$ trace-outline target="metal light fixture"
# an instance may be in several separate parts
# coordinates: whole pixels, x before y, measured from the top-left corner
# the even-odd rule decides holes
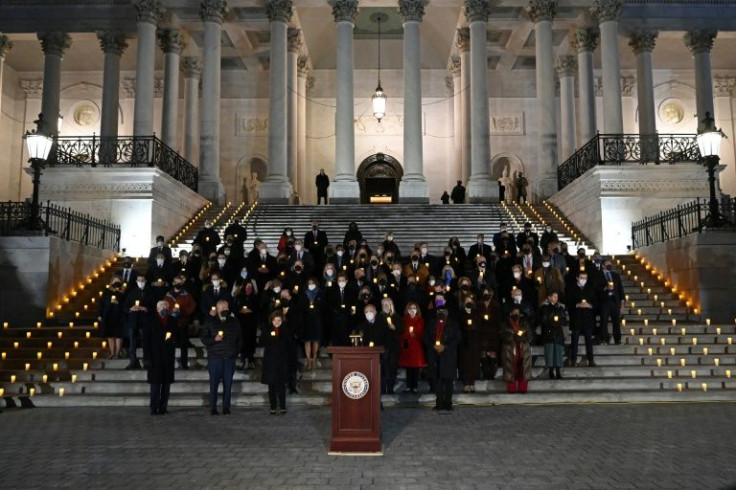
[[[715,126],[715,121],[710,112],[706,112],[704,118],[701,123],[697,137],[697,141],[699,149],[708,173],[709,185],[709,212],[705,219],[700,226],[700,232],[704,228],[717,228],[732,224],[728,220],[721,216],[715,188],[715,172],[720,160],[720,149],[722,141],[725,137],[724,133]]]
[[[370,20],[378,24],[378,82],[377,87],[372,97],[373,112],[379,123],[380,124],[386,113],[386,104],[387,98],[381,85],[380,71],[381,67],[381,23],[386,21],[388,18],[387,14],[378,12],[371,15]]]
[[[24,137],[27,146],[32,173],[33,183],[33,192],[30,216],[18,224],[18,229],[28,231],[38,232],[47,230],[47,225],[41,218],[40,214],[39,195],[40,179],[43,168],[51,150],[54,139],[43,131],[43,116],[39,113],[39,118],[35,121],[37,129],[25,133]]]

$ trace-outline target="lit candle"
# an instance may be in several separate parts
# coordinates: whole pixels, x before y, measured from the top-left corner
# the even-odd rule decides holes
[[[732,341],[733,341],[732,337],[728,337],[727,340],[728,345],[732,345]]]
[[[637,339],[639,340],[639,345],[644,345],[644,339],[642,338]]]
[[[714,358],[714,365],[717,367],[719,367],[720,363],[720,359],[718,358]]]
[[[484,320],[489,320],[489,315],[487,314],[484,315]]]
[[[678,392],[682,392],[683,390],[683,384],[681,383],[677,383],[677,390]]]
[[[674,356],[676,352],[676,349],[673,347],[671,347],[670,350],[670,355]]]
[[[717,335],[721,335],[722,330],[721,327],[717,327],[716,329],[716,333]]]
[[[656,302],[658,300],[658,296],[656,293],[654,296],[654,301]]]
[[[103,349],[107,347],[107,341],[105,341],[103,340],[101,344],[101,346]]]
[[[680,361],[681,366],[684,367],[686,366],[686,360],[685,358],[681,358]]]
[[[177,303],[175,303],[174,308],[175,310],[179,310],[180,309],[180,305]]]
[[[441,343],[438,339],[435,343],[436,346],[440,346],[441,344]]]
[[[667,311],[669,316],[670,315],[672,314],[672,309],[668,309]]]
[[[37,328],[41,328],[42,326],[42,322],[37,322],[36,326]]]
[[[692,378],[696,380],[697,374],[696,370],[691,370],[691,374],[690,372]]]
[[[559,320],[559,318],[556,314],[553,318],[554,322],[558,322]]]
[[[29,394],[32,398],[35,394],[35,390],[36,392],[35,388],[31,387],[29,390]]]
[[[698,341],[697,337],[693,337],[692,342],[692,343],[694,346],[697,345]]]
[[[652,331],[653,335],[656,336],[657,334],[657,330],[658,332],[657,328],[653,328]]]
[[[59,396],[62,397],[64,396],[65,390],[64,388],[60,388],[59,391]]]
[[[7,322],[3,322],[3,328],[5,329],[9,328],[9,323]]]
[[[59,331],[57,334],[57,336],[60,340],[63,336],[63,332]]]
[[[663,301],[659,303],[661,304],[660,305],[662,309],[665,307],[665,302]]]
[[[47,344],[47,349],[52,349],[53,343],[50,341],[48,341]]]
[[[670,370],[668,370],[667,373],[667,377],[668,379],[672,379],[673,375],[673,372]]]
[[[77,341],[75,341],[73,345],[76,350],[79,346],[79,342]]]
[[[647,320],[649,319],[644,319],[644,326],[648,326],[649,321]]]
[[[98,354],[96,351],[92,353],[92,357],[93,359],[97,359]]]
[[[16,375],[11,375],[10,377],[10,381],[11,383],[15,383],[16,379]]]
[[[58,363],[53,363],[52,366],[52,370],[54,371],[58,371]]]
[[[32,337],[32,334],[29,330],[26,334],[26,338],[29,339]]]
[[[726,370],[725,375],[727,376],[725,377],[731,379],[731,370]]]
[[[642,310],[641,309],[637,309],[637,315],[641,316],[642,312]]]
[[[6,352],[2,352],[0,355],[0,357],[2,360],[6,360],[7,355]]]
[[[662,366],[662,359],[660,358],[658,358],[656,362],[657,362],[657,366],[660,367]]]
[[[652,349],[651,347],[647,349],[648,354],[649,356],[653,355],[653,347]]]
[[[708,387],[707,383],[702,383],[701,386],[702,386],[702,390],[703,392],[707,392]]]
[[[136,300],[135,302],[135,306],[138,307],[140,306],[140,300]]]
[[[43,374],[42,377],[42,381],[43,383],[47,383],[48,379],[48,378],[47,374]]]
[[[703,355],[707,356],[709,352],[709,351],[708,347],[703,347]]]
[[[85,337],[86,339],[90,339],[91,334],[90,333],[89,331],[85,333]]]
[[[683,327],[681,329],[681,335],[686,335],[687,330],[685,329],[687,328]]]
[[[30,363],[25,363],[25,371],[29,371],[31,366]]]
[[[370,342],[369,343],[369,347],[374,347],[374,342],[372,341]]]
[[[70,358],[70,354],[69,352],[65,352],[64,356],[66,361],[67,360]]]
[[[76,383],[77,379],[77,375],[76,374],[72,374],[71,377],[71,381],[72,383]]]
[[[13,343],[14,349],[18,349],[19,347],[19,341],[18,343],[17,341]]]
[[[83,371],[87,371],[89,367],[89,364],[85,362],[84,364],[83,362]]]
[[[37,359],[40,360],[41,360],[43,356],[42,352],[37,352]]]
[[[224,337],[224,332],[223,330],[219,330],[217,335],[221,337]]]
[[[274,337],[276,336],[276,331],[274,330],[275,331],[271,331],[270,335]]]
[[[711,322],[710,318],[707,318],[706,321],[706,325],[709,326],[710,326]]]
[[[472,319],[468,319],[467,321],[467,325],[470,326],[472,325]]]
[[[660,340],[661,345],[666,345],[666,340],[663,336]]]

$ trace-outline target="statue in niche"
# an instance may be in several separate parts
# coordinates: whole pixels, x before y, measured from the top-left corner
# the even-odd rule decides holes
[[[502,172],[501,176],[498,180],[504,188],[504,200],[508,202],[514,201],[515,197],[515,189],[514,180],[510,176],[510,167],[507,160]]]
[[[254,203],[258,199],[259,193],[260,182],[258,176],[256,172],[252,172],[250,181],[248,184],[248,194],[249,204]]]
[[[248,176],[247,176],[242,179],[241,195],[242,193],[242,201],[250,204],[251,202],[249,198],[249,180],[250,180]]]

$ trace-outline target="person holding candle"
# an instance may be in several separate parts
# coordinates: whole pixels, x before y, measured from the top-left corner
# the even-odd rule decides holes
[[[254,250],[249,254],[248,261],[251,276],[256,280],[257,286],[259,291],[263,291],[267,282],[275,278],[277,271],[277,265],[276,258],[268,252],[267,245],[262,241],[257,239],[254,243]]]
[[[277,249],[279,253],[284,253],[287,255],[291,255],[294,250],[294,242],[295,238],[291,227],[285,227],[280,237],[277,245]]]
[[[221,301],[226,301],[229,305],[233,300],[227,285],[223,280],[221,274],[218,272],[214,272],[211,276],[210,284],[203,289],[200,307],[201,313],[205,318],[209,316],[211,317],[216,316],[215,309],[216,304]]]
[[[561,372],[563,361],[565,337],[564,328],[567,324],[567,316],[565,306],[559,302],[559,293],[555,290],[550,290],[546,300],[540,307],[539,316],[541,327],[542,338],[544,343],[545,361],[548,371],[550,379],[562,379]]]
[[[610,336],[608,330],[608,320],[610,319],[612,324],[613,338],[616,345],[621,345],[621,311],[625,305],[625,294],[622,281],[620,275],[612,270],[612,263],[610,259],[606,259],[603,263],[603,271],[604,279],[601,283],[599,296],[600,300],[600,338],[602,342],[610,343]]]
[[[288,361],[290,346],[290,337],[294,336],[288,321],[284,321],[284,313],[280,310],[275,310],[270,314],[268,322],[262,332],[261,343],[264,348],[261,383],[267,385],[271,415],[276,415],[278,410],[282,415],[287,413],[286,404],[286,386],[288,375]]]
[[[557,268],[553,266],[550,255],[545,252],[542,256],[541,268],[536,270],[533,278],[537,285],[537,301],[540,305],[547,301],[550,292],[554,291],[558,293],[558,297],[564,290],[565,285],[562,274]]]
[[[385,298],[380,301],[382,310],[377,317],[384,329],[383,338],[384,353],[382,355],[382,383],[383,387],[382,392],[389,394],[394,394],[394,388],[396,383],[400,350],[400,339],[404,330],[403,318],[395,310],[394,301],[390,298]]]
[[[140,369],[141,365],[137,357],[137,344],[139,336],[143,339],[145,329],[148,328],[149,315],[153,314],[155,307],[155,302],[151,291],[146,284],[146,280],[144,276],[138,276],[136,279],[136,286],[129,289],[125,299],[125,305],[123,309],[127,313],[126,322],[126,326],[128,334],[128,351],[130,362],[125,369],[129,370]],[[143,349],[143,353],[144,365],[148,360],[148,353],[144,344]]]
[[[460,356],[460,371],[463,384],[463,391],[467,393],[471,393],[475,392],[475,382],[478,377],[481,355],[483,344],[483,336],[477,316],[475,301],[473,295],[468,295],[464,300],[460,313],[459,327],[461,331]]]
[[[173,279],[173,286],[171,290],[167,292],[164,298],[168,305],[168,310],[173,320],[176,324],[175,337],[176,343],[180,350],[180,365],[183,370],[188,370],[189,327],[191,316],[196,310],[196,303],[192,295],[187,292],[184,288],[186,278],[180,275]]]
[[[317,279],[313,278],[309,278],[306,283],[306,287],[304,291],[298,295],[297,307],[302,321],[301,338],[304,342],[307,370],[311,370],[317,368],[317,359],[319,352],[319,348],[323,337],[324,299],[321,288],[318,285]]]
[[[254,369],[255,354],[257,339],[257,330],[258,320],[257,316],[258,304],[258,296],[256,282],[247,275],[244,277],[241,273],[241,278],[237,280],[232,292],[235,315],[240,325],[243,338],[243,347],[241,352],[243,365],[242,369]]]
[[[325,232],[319,228],[319,221],[313,221],[311,229],[305,233],[303,240],[304,246],[313,257],[315,267],[320,270],[324,265],[324,251],[329,242],[328,238]]]
[[[502,351],[503,377],[507,384],[507,393],[517,393],[526,394],[528,390],[528,382],[531,377],[531,370],[532,364],[530,342],[530,330],[533,324],[518,306],[512,306],[506,323],[502,331],[503,347]]]
[[[174,368],[175,362],[175,350],[176,320],[170,316],[169,304],[164,299],[156,303],[156,313],[152,316],[144,337],[144,345],[149,354],[149,361],[147,365],[147,381],[150,385],[150,401],[149,406],[151,415],[163,415],[168,413],[167,409],[170,391],[170,386],[175,380]]]
[[[193,242],[195,244],[200,245],[204,256],[208,257],[211,253],[216,251],[221,242],[219,234],[213,227],[212,220],[206,219],[204,226],[198,233]]]
[[[424,349],[423,340],[425,327],[419,304],[415,302],[408,302],[404,311],[403,321],[404,329],[400,338],[400,349],[398,365],[406,370],[406,384],[407,392],[412,393],[417,393],[420,369],[424,368],[427,364]]]
[[[100,325],[100,331],[102,336],[107,339],[110,352],[109,359],[119,357],[122,346],[125,328],[125,316],[123,308],[124,298],[123,282],[119,277],[113,276],[109,288],[105,289],[99,303],[98,321]]]
[[[595,321],[594,312],[597,299],[597,295],[593,285],[588,282],[588,274],[584,271],[577,272],[577,280],[575,285],[569,288],[567,293],[568,307],[570,317],[571,339],[571,346],[569,362],[571,367],[583,365],[577,363],[578,342],[581,334],[585,337],[585,343],[586,355],[588,366],[594,367],[596,365],[594,361],[593,342],[593,330]]]
[[[456,320],[451,317],[443,294],[436,294],[434,302],[435,317],[427,322],[424,337],[424,342],[427,355],[427,371],[436,395],[436,404],[433,410],[442,411],[453,411],[452,402],[453,388],[457,370],[457,350],[461,335]]]
[[[501,337],[500,335],[503,319],[501,306],[495,298],[493,289],[487,288],[480,291],[480,298],[476,304],[476,322],[481,333],[482,349],[480,362],[484,379],[495,379],[501,348]]]
[[[228,302],[224,300],[219,300],[215,307],[216,314],[208,318],[201,331],[201,339],[207,350],[207,365],[209,373],[210,388],[209,397],[210,411],[211,415],[218,415],[217,402],[217,393],[221,382],[223,386],[223,397],[222,406],[224,415],[230,414],[232,384],[235,368],[235,362],[242,347],[242,339],[240,326],[237,320],[231,315]]]

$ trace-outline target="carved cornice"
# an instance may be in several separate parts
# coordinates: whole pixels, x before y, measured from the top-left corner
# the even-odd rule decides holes
[[[688,49],[694,54],[696,53],[709,51],[713,48],[714,41],[717,35],[717,30],[692,30],[686,32],[684,36],[684,42]]]
[[[465,7],[464,9],[467,22],[470,23],[478,21],[487,22],[491,12],[490,0],[465,0]]]
[[[13,48],[13,43],[6,34],[0,34],[0,58],[4,58],[7,54],[9,50]]]
[[[290,0],[269,0],[266,6],[266,12],[269,22],[282,22],[286,23],[290,22],[293,14],[292,1]]]
[[[136,80],[133,78],[127,78],[122,80],[121,86],[127,98],[135,98],[136,88]]]
[[[298,77],[308,77],[310,72],[308,64],[308,57],[305,55],[301,55],[297,60],[297,73]]]
[[[636,84],[636,79],[632,76],[622,76],[620,79],[621,92],[622,96],[629,97],[633,96],[633,91]]]
[[[602,96],[603,83],[601,77],[595,77],[594,80],[594,92],[596,96]]]
[[[721,97],[731,97],[733,94],[733,90],[736,85],[736,78],[732,77],[714,77],[713,82],[714,96]]]
[[[160,29],[157,33],[159,43],[161,50],[165,53],[170,53],[179,54],[184,47],[184,40],[179,30],[175,29]]]
[[[558,4],[557,0],[530,0],[525,9],[531,20],[535,23],[543,21],[552,21],[556,15],[557,4]]]
[[[608,21],[618,21],[621,15],[623,3],[621,0],[595,0],[594,5],[591,7],[590,11],[592,15],[600,24]]]
[[[569,77],[574,76],[577,68],[577,58],[572,55],[565,55],[558,58],[556,65],[556,70],[559,77]]]
[[[202,0],[200,7],[200,17],[203,22],[211,22],[219,24],[223,23],[227,10],[227,4],[226,0]]]
[[[456,55],[452,55],[448,63],[448,69],[453,76],[459,76],[461,73],[461,61],[460,57]]]
[[[287,45],[288,51],[293,52],[298,52],[300,49],[303,43],[301,35],[301,30],[297,28],[289,27],[287,30]]]
[[[459,52],[465,52],[469,51],[470,47],[470,33],[469,28],[465,27],[457,29],[456,44]]]
[[[670,192],[690,192],[700,195],[704,192],[707,194],[708,184],[707,179],[672,180],[664,179],[660,180],[638,179],[623,179],[619,180],[601,180],[600,185],[601,192],[612,192],[616,193],[629,192],[637,193],[648,192],[652,192],[661,195]]]
[[[164,10],[159,0],[138,0],[135,5],[138,22],[144,22],[156,24],[161,20]]]
[[[25,80],[20,80],[19,84],[21,88],[24,92],[27,98],[31,98],[36,97],[41,95],[43,90],[43,79],[27,79]]]
[[[202,71],[202,67],[200,62],[198,58],[194,57],[184,57],[181,61],[180,68],[185,78],[199,78]]]
[[[598,45],[600,35],[598,29],[590,28],[578,28],[570,34],[570,46],[579,53],[589,51],[594,51]]]
[[[332,12],[335,22],[349,22],[354,24],[358,9],[358,0],[328,0],[328,4],[332,7]]]
[[[37,37],[41,43],[43,52],[47,55],[52,55],[63,56],[65,51],[71,46],[71,38],[68,33],[60,31],[52,31],[50,32],[37,33]]]
[[[98,32],[97,35],[103,53],[108,54],[113,54],[118,56],[122,55],[124,51],[128,46],[125,34],[120,32],[105,31],[103,32]]]
[[[154,96],[157,97],[162,97],[163,95],[165,83],[164,85],[164,79],[162,78],[155,78],[154,81]]]
[[[426,0],[399,0],[399,12],[404,22],[421,22],[425,13],[425,8]]]
[[[653,30],[638,30],[640,31],[635,31],[630,34],[629,46],[630,46],[635,54],[639,54],[645,52],[650,52],[655,48],[658,32]]]

